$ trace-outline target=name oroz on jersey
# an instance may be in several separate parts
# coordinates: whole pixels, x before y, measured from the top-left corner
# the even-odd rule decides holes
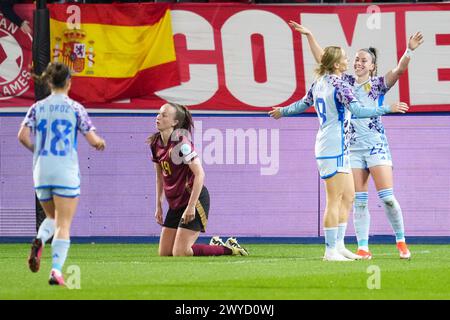
[[[183,305],[175,307],[175,315],[193,315],[201,316],[206,319],[210,315],[259,315],[273,317],[274,315],[274,305],[256,304],[221,304],[217,306],[213,305],[207,306],[198,306],[182,304]]]
[[[50,106],[49,104],[49,111],[52,112],[67,113],[71,110],[70,106],[66,104],[62,105],[55,105],[51,104]],[[41,105],[39,109],[39,112],[44,112],[45,110],[45,106]]]

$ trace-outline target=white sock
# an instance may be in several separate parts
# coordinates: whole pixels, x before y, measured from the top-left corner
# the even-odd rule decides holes
[[[63,266],[67,257],[68,252],[70,247],[70,240],[58,239],[54,238],[52,244],[52,269],[54,269],[58,270],[62,273]]]
[[[347,227],[347,223],[346,222],[344,223],[340,223],[338,226],[337,238],[336,247],[339,249],[345,248],[344,240]]]
[[[44,245],[54,234],[55,230],[55,221],[54,219],[46,218],[41,224],[39,228],[38,233],[36,238],[40,239]]]
[[[334,227],[328,228],[324,227],[325,240],[326,250],[335,250],[336,248],[337,235],[338,231],[338,227]]]
[[[369,236],[370,218],[370,214],[368,208],[368,192],[356,192],[355,197],[354,209],[353,214],[353,218],[355,231],[358,243],[358,248],[365,251],[369,251],[368,244]]]
[[[395,234],[397,242],[405,241],[403,217],[401,208],[393,193],[393,188],[388,188],[390,189],[385,189],[378,191],[379,198],[382,200],[386,215],[388,219]]]

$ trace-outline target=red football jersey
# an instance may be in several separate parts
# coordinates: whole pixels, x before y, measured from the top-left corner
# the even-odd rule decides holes
[[[152,161],[159,164],[162,170],[164,193],[171,209],[178,209],[187,206],[192,188],[194,179],[194,175],[187,164],[192,160],[196,158],[197,154],[194,149],[193,143],[184,136],[180,136],[178,141],[169,140],[168,144],[164,147],[160,134],[157,135],[151,144]]]

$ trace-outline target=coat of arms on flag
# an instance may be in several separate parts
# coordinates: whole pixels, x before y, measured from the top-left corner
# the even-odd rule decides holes
[[[88,70],[86,70],[86,74],[93,74],[94,56],[94,51],[93,44],[96,43],[92,40],[89,41],[89,51],[87,55],[86,50],[86,44],[83,42],[86,41],[86,32],[80,29],[67,29],[63,31],[64,39],[57,37],[54,38],[54,43],[52,59],[53,62],[62,62],[68,66],[75,73],[81,73],[85,70],[86,60],[88,60],[87,64]]]

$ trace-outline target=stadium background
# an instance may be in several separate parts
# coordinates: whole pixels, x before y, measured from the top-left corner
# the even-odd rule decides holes
[[[195,120],[203,132],[197,133],[196,146],[205,155],[211,142],[211,130],[223,138],[223,147],[215,151],[225,155],[227,142],[227,130],[239,129],[256,134],[252,139],[270,139],[272,133],[279,136],[279,167],[276,175],[261,175],[261,168],[267,167],[258,159],[254,164],[249,163],[251,145],[247,144],[244,164],[236,164],[238,154],[232,154],[234,164],[204,164],[207,185],[212,197],[208,235],[219,234],[253,237],[316,237],[321,235],[321,223],[325,194],[317,172],[313,150],[318,121],[313,114],[274,121],[263,114],[272,106],[283,105],[301,98],[311,80],[313,63],[304,39],[295,33],[283,33],[283,28],[269,24],[263,31],[264,44],[255,38],[251,57],[256,58],[248,70],[255,71],[255,81],[244,82],[239,76],[233,77],[233,60],[243,57],[230,55],[224,49],[222,24],[231,17],[253,10],[257,18],[280,22],[301,17],[304,24],[311,27],[322,45],[337,44],[346,48],[351,62],[355,49],[372,45],[380,50],[380,75],[396,65],[396,60],[405,50],[406,35],[418,30],[424,32],[426,43],[414,53],[408,72],[386,97],[387,101],[403,100],[411,104],[413,113],[406,116],[387,116],[383,117],[394,160],[395,189],[405,216],[406,234],[410,236],[450,237],[450,139],[450,83],[448,57],[450,53],[449,4],[406,4],[381,6],[381,22],[386,24],[369,35],[364,34],[367,6],[304,6],[300,5],[266,6],[234,4],[171,4],[173,27],[180,32],[184,22],[198,27],[189,29],[194,44],[192,48],[186,49],[186,37],[174,36],[181,78],[185,86],[164,92],[165,98],[194,99]],[[82,181],[82,196],[72,230],[73,236],[92,237],[116,237],[159,236],[160,228],[154,221],[154,172],[145,139],[154,130],[155,110],[162,103],[156,96],[147,100],[104,106],[89,105],[95,124],[108,142],[108,150],[101,154],[88,150],[87,144],[81,141],[79,150]],[[35,234],[35,213],[30,154],[20,146],[15,137],[26,108],[33,102],[30,98],[21,98],[0,101],[0,237],[29,237]],[[390,235],[391,231],[371,184],[369,205],[372,216],[371,234]],[[277,52],[285,53],[283,46],[292,47],[294,71],[284,75],[276,70],[289,70],[289,60],[277,59]],[[290,42],[279,42],[270,37],[270,30],[279,30]],[[235,28],[247,30],[258,24],[248,23],[245,18],[235,22]],[[32,5],[22,5],[18,11],[30,17]],[[252,87],[253,95],[245,96],[238,88]],[[30,48],[23,37],[22,48],[24,56]],[[198,24],[189,23],[189,19],[203,21]],[[189,73],[197,67],[197,78]],[[257,151],[264,155],[265,151],[258,146]],[[139,110],[125,109],[139,105]],[[202,78],[202,69],[209,78]],[[276,99],[265,104],[264,99]],[[347,234],[354,234],[351,226]]]

